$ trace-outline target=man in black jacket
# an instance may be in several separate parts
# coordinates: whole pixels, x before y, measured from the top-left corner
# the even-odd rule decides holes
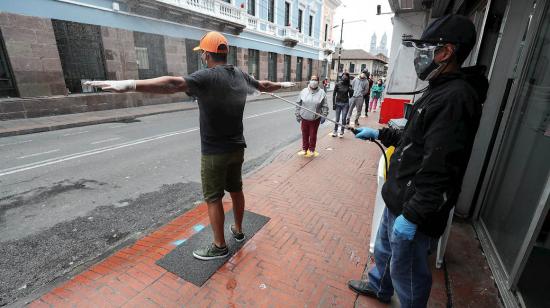
[[[485,99],[487,88],[487,79],[472,68],[464,69],[460,68],[475,44],[476,34],[474,25],[468,18],[456,15],[447,15],[436,20],[426,28],[420,40],[405,39],[403,46],[415,49],[415,69],[420,79],[429,81],[429,85],[421,98],[415,104],[404,131],[385,128],[378,130],[362,127],[356,137],[363,139],[378,139],[386,146],[395,146],[397,150],[392,154],[387,180],[382,189],[382,195],[386,205],[376,240],[374,254],[376,266],[369,271],[368,281],[356,280],[349,281],[349,287],[356,292],[375,298],[383,302],[389,302],[395,290],[403,307],[426,307],[430,293],[432,280],[428,261],[428,256],[445,229],[449,212],[458,198],[462,180],[469,158],[481,114],[481,105]]]

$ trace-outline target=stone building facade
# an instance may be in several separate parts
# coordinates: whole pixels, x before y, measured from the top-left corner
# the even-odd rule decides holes
[[[279,25],[280,20],[269,21],[269,17],[260,8],[265,0],[257,1],[255,15],[246,14],[240,7],[250,2],[227,3],[217,0],[224,14],[209,16],[203,12],[205,8],[198,9],[165,4],[166,1],[113,1],[111,7],[92,0],[60,1],[33,0],[28,2],[0,2],[0,86],[0,120],[24,118],[176,102],[189,98],[184,93],[169,95],[147,95],[136,93],[114,95],[81,86],[85,80],[114,80],[151,78],[164,75],[185,76],[203,67],[198,54],[192,51],[206,31],[215,30],[223,32],[231,45],[229,62],[260,79],[271,77],[271,81],[283,81],[289,79],[285,74],[285,58],[290,57],[290,81],[298,82],[296,88],[289,90],[298,90],[305,86],[309,77],[320,73],[323,52],[327,45],[319,41],[320,28],[319,24],[307,24],[312,30],[308,33],[288,33],[292,28]],[[299,7],[313,13],[322,7],[322,2],[317,0],[308,4],[301,0]],[[269,64],[269,54],[276,63]],[[291,12],[293,21],[297,17]]]

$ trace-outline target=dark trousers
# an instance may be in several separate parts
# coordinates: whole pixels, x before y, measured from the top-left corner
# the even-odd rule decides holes
[[[339,125],[335,124],[334,129],[335,134],[338,130],[338,126],[340,126],[341,132],[343,134],[345,129],[344,127],[346,124],[346,118],[349,108],[349,103],[344,103],[336,102],[334,106],[335,108],[335,122],[339,122],[343,125]]]
[[[318,128],[320,124],[320,117],[319,119],[310,121],[310,120],[301,119],[302,141],[302,147],[304,151],[308,150],[312,152],[315,151],[316,144],[317,138],[317,134]]]
[[[365,116],[368,116],[368,111],[369,105],[368,107],[369,101],[369,97],[370,95],[368,94],[364,96],[364,102],[365,110],[364,112]]]
[[[432,250],[437,244],[437,239],[427,236],[418,230],[412,240],[398,238],[393,235],[393,227],[396,217],[385,207],[378,231],[374,248],[375,266],[370,270],[368,275],[369,287],[376,290],[378,297],[389,300],[395,291],[400,299],[401,307],[422,308],[426,307],[430,293],[432,282],[432,276],[428,261],[428,257]]]

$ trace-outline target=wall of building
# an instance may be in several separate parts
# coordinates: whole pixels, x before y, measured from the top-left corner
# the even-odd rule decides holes
[[[164,35],[177,38],[187,38],[199,40],[207,30],[198,27],[139,16],[131,13],[112,11],[112,1],[82,0],[66,2],[47,0],[26,0],[24,1],[0,1],[0,11],[32,16],[72,21],[129,30]],[[279,39],[258,33],[246,30],[239,34],[223,33],[228,38],[230,45],[239,47],[299,56],[307,58],[318,58],[319,54],[317,49],[298,44],[295,48],[285,47]],[[261,18],[267,19],[266,7],[263,3],[260,7]],[[284,1],[276,8],[283,10],[278,13],[284,18]],[[321,11],[320,5],[316,12]],[[275,5],[280,4],[278,0]],[[267,0],[258,0],[265,1],[267,6]],[[317,32],[319,30],[317,22]]]
[[[60,95],[65,94],[65,83],[60,59],[53,30],[51,21],[47,19],[24,16],[15,14],[10,14],[4,12],[0,14],[0,27],[19,94],[22,97],[28,97],[44,95]]]
[[[104,51],[105,62],[107,73],[107,79],[123,80],[126,79],[138,79],[138,68],[134,46],[134,37],[131,31],[106,27],[101,27],[102,40]]]
[[[0,16],[0,26],[18,91],[21,97],[30,97],[21,103],[18,98],[3,100],[0,107],[0,119],[10,119],[129,107],[172,102],[188,98],[183,94],[168,96],[150,96],[138,94],[111,96],[100,93],[71,94],[65,97],[57,96],[69,94],[65,80],[68,75],[81,76],[70,71],[63,71],[62,60],[58,51],[56,35],[50,19],[2,12]],[[199,68],[189,66],[189,59],[194,60],[187,45],[194,47],[199,42],[191,38],[184,38],[180,36],[162,35],[107,26],[90,25],[97,30],[98,36],[94,40],[100,47],[95,54],[99,55],[99,66],[104,67],[104,79],[140,79],[144,73],[151,73],[151,70],[139,69],[136,47],[147,47],[152,50],[152,46],[164,46],[153,52],[148,52],[149,65],[157,67],[148,78],[167,74],[177,76],[187,75]],[[308,74],[307,60],[312,58],[312,74],[319,74],[321,64],[315,52],[315,57],[305,57],[294,49],[277,45],[277,66],[276,77],[277,81],[284,81],[284,55],[291,55],[291,80],[298,82],[296,90],[305,85]],[[267,51],[258,48],[260,55],[258,79],[267,79],[268,70]],[[237,66],[248,72],[248,48],[236,47]],[[299,55],[303,58],[302,80],[296,80],[296,60]],[[89,25],[73,22],[66,24],[81,25],[87,29]],[[110,1],[98,1],[94,3],[101,6]],[[63,20],[56,20],[57,24],[65,25]],[[266,44],[262,43],[264,48],[274,52],[275,48],[265,48]],[[82,89],[73,87],[73,92],[78,92]],[[72,80],[80,85],[79,77]],[[109,11],[100,12],[112,17]],[[71,10],[79,6],[69,4]],[[39,4],[39,0],[28,0]],[[58,0],[50,3],[59,4]],[[116,15],[122,19],[124,15]],[[0,9],[5,3],[0,3]],[[309,56],[313,53],[304,53]]]

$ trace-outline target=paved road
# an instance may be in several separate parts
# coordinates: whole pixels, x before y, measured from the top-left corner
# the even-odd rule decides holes
[[[29,135],[0,138],[0,253],[0,305],[8,303],[50,283],[52,279],[73,271],[79,266],[165,223],[200,202],[200,143],[198,127],[198,110],[192,110],[145,117],[131,123],[110,123]],[[275,99],[248,103],[245,112],[245,136],[248,144],[244,171],[249,172],[266,162],[284,146],[299,138],[299,127],[294,119],[293,107]]]

